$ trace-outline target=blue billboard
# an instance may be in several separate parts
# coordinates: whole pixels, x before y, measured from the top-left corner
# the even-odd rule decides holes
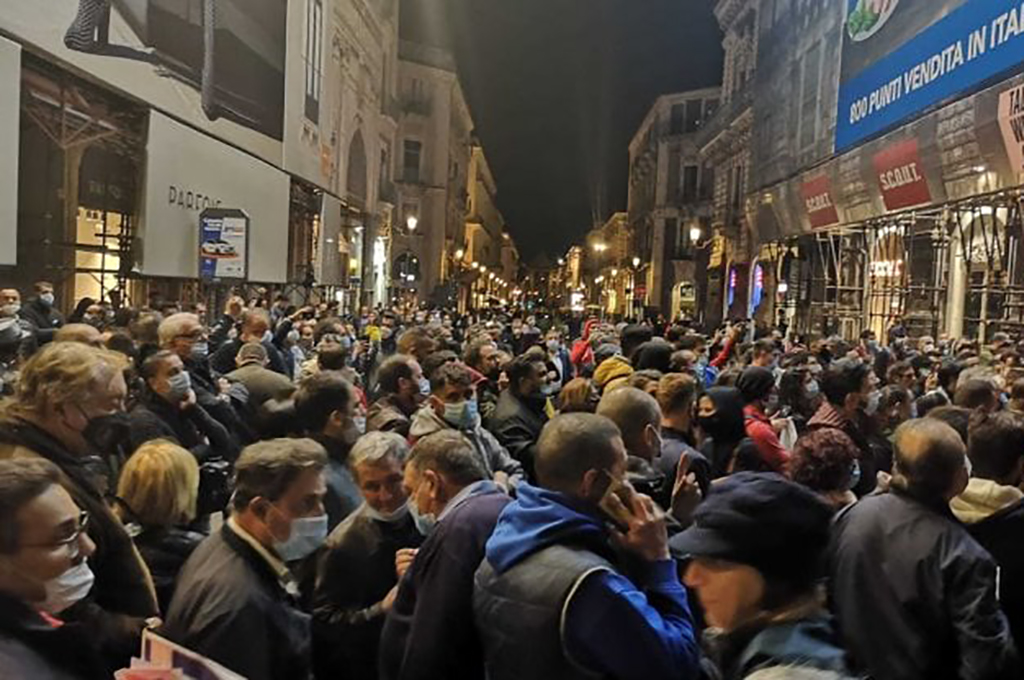
[[[844,151],[957,95],[963,94],[993,78],[1018,69],[1024,61],[1024,4],[1019,0],[847,0],[836,134],[836,151]]]

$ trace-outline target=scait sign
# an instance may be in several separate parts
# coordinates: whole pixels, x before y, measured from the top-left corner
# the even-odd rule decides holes
[[[834,225],[839,223],[839,216],[832,196],[830,182],[827,175],[821,175],[803,183],[801,191],[806,212],[812,228],[818,229]]]
[[[920,158],[917,139],[910,139],[890,145],[873,156],[873,163],[881,193],[887,210],[895,210],[930,203],[931,196]]]
[[[1020,181],[1024,175],[1024,84],[1003,92],[1000,96],[998,118],[1004,142],[1011,166],[1017,180]]]

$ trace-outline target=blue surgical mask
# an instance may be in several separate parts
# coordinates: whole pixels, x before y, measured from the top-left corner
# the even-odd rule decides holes
[[[417,529],[423,536],[427,536],[437,523],[436,515],[432,513],[421,513],[418,509],[414,500],[409,499],[408,506],[409,512],[413,519],[415,525]]]
[[[854,459],[851,469],[851,474],[848,488],[852,490],[858,486],[861,480],[862,474],[861,467],[858,460]]]
[[[444,411],[444,419],[448,424],[457,429],[464,430],[475,430],[480,424],[480,420],[478,403],[476,399],[472,399],[455,403],[445,404]]]
[[[328,533],[328,521],[327,514],[317,516],[301,518],[292,521],[290,537],[285,541],[281,542],[275,541],[274,549],[284,562],[291,562],[302,559],[317,550],[326,540]]]
[[[419,388],[421,395],[425,396],[429,396],[431,393],[431,387],[429,379],[424,377],[419,380]]]
[[[176,402],[183,401],[191,388],[191,381],[190,374],[186,371],[182,371],[168,379],[169,391],[167,394],[167,399],[172,402]]]
[[[817,396],[820,392],[820,388],[819,384],[816,380],[812,380],[805,384],[805,393],[808,398],[813,398]]]
[[[205,341],[200,341],[195,343],[194,343],[191,349],[190,355],[193,360],[203,361],[209,356],[209,344]]]

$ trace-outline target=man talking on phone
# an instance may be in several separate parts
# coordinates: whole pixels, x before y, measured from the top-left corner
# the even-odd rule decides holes
[[[545,426],[538,443],[535,469],[539,486],[519,484],[516,500],[505,508],[486,547],[485,558],[477,572],[474,587],[474,616],[484,647],[487,675],[490,680],[549,678],[681,679],[698,677],[700,653],[687,598],[668,550],[665,517],[649,497],[636,493],[625,480],[627,456],[619,428],[605,417],[582,413],[559,416]],[[620,568],[625,557],[630,557],[630,578]]]

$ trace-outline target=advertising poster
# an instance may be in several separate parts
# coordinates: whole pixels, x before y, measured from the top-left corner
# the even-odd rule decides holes
[[[839,224],[839,216],[833,198],[830,180],[827,175],[820,175],[812,179],[807,180],[803,183],[801,191],[804,203],[804,209],[813,229],[817,229]]]
[[[249,220],[245,213],[239,210],[214,208],[203,211],[199,219],[200,230],[199,277],[205,281],[230,279],[247,279],[248,230]]]
[[[895,210],[929,203],[932,199],[925,175],[919,152],[917,139],[909,139],[891,144],[873,156],[873,164],[884,203],[887,210]]]
[[[1015,180],[1019,182],[1024,178],[1024,85],[1019,85],[1000,93],[998,117],[1000,128]]]
[[[1018,0],[848,0],[843,35],[842,64],[836,130],[836,150],[843,151],[901,123],[925,113],[931,108],[955,96],[964,94],[993,78],[1019,69],[1024,60],[1024,9]]]
[[[193,125],[276,164],[281,164],[284,114],[287,0],[3,0],[0,12],[0,30]]]

